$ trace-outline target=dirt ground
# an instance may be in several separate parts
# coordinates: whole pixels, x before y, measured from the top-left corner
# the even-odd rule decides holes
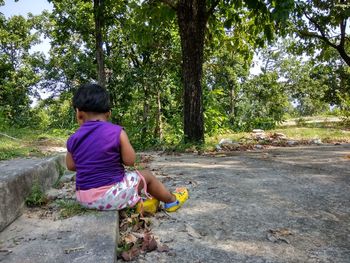
[[[190,193],[190,198],[178,212],[167,214],[160,212],[153,218],[152,232],[158,241],[170,248],[168,252],[152,252],[139,256],[136,262],[296,262],[350,262],[350,144],[341,145],[321,145],[279,148],[248,152],[219,153],[211,155],[196,155],[192,154],[170,155],[154,154],[150,167],[159,178],[170,188],[181,186],[188,186]]]

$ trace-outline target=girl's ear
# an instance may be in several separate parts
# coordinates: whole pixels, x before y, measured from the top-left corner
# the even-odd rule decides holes
[[[111,110],[106,113],[105,114],[106,119],[109,119],[111,116]]]
[[[76,118],[79,125],[82,125],[84,122],[84,116],[83,112],[82,112],[78,109],[76,109]]]

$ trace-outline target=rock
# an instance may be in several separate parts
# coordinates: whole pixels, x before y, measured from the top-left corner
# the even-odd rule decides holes
[[[287,140],[287,144],[290,146],[297,145],[297,142],[292,140],[289,140],[288,142]]]
[[[217,151],[221,151],[222,149],[220,145],[218,144],[215,146],[216,150]]]
[[[285,139],[288,137],[286,135],[282,133],[277,133],[277,132],[273,134],[272,137],[276,139]]]
[[[239,143],[235,142],[234,142],[230,139],[221,139],[219,143],[219,144],[216,145],[216,151],[220,151],[225,150],[230,151],[239,149],[240,145]]]
[[[314,139],[310,142],[313,144],[317,144],[318,145],[322,144],[322,143],[321,139]]]
[[[264,131],[265,130],[259,129],[253,129],[251,137],[252,136],[254,139],[259,140],[263,140],[267,137]]]
[[[52,188],[50,189],[49,189],[46,193],[48,200],[54,200],[58,199],[61,194],[61,190]]]
[[[234,142],[230,139],[221,139],[219,143],[219,145],[226,144],[231,144]]]
[[[218,231],[217,230],[214,236],[214,237],[216,240],[220,240],[221,239],[223,235],[223,231],[221,230]]]
[[[69,182],[74,180],[76,173],[74,172],[68,172],[68,171],[60,178],[60,182],[65,183]]]
[[[254,148],[259,149],[263,149],[264,147],[262,145],[258,144],[259,145],[255,145]]]
[[[262,140],[266,139],[266,134],[262,132],[263,133],[254,133],[253,136],[256,140]]]
[[[229,151],[238,150],[240,148],[240,144],[238,143],[224,143],[226,144],[222,144],[221,147],[223,149]]]

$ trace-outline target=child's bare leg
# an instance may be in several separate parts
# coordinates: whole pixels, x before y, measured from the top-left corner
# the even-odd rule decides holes
[[[147,190],[149,194],[150,194],[158,200],[163,201],[161,202],[168,203],[175,202],[176,200],[175,196],[171,194],[167,188],[148,170],[142,170],[140,172],[145,179],[147,186]],[[143,181],[141,181],[139,185],[139,190],[140,192],[142,188],[143,190]]]

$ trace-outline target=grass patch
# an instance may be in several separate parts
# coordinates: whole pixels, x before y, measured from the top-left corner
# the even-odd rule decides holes
[[[6,138],[0,138],[0,160],[5,160],[14,158],[19,157],[39,157],[44,155],[44,154],[34,147],[24,142],[14,141],[10,139]]]
[[[325,127],[321,128],[296,127],[291,128],[287,128],[282,128],[274,130],[273,132],[279,132],[283,133],[289,138],[295,140],[304,140],[321,139],[324,143],[330,142],[328,143],[337,142],[350,142],[350,131],[337,128],[329,128]]]
[[[31,192],[27,198],[25,200],[25,204],[30,207],[39,207],[47,203],[48,201],[48,200],[45,194],[42,190],[38,182],[36,180],[33,185],[31,191]]]
[[[88,210],[88,209],[82,206],[77,202],[74,200],[58,200],[57,203],[60,209],[60,217],[63,218],[68,218],[77,215],[83,214],[87,212]]]
[[[0,130],[0,160],[5,160],[20,157],[42,157],[48,154],[41,150],[41,146],[49,147],[52,146],[57,146],[64,147],[67,139],[71,131],[61,130],[41,131],[24,128],[18,129],[13,128],[9,128],[4,130]]]
[[[350,130],[343,129],[338,123],[319,123],[317,124],[311,124],[310,128],[308,124],[307,127],[297,127],[293,126],[287,127],[281,127],[276,129],[270,130],[266,130],[265,133],[270,134],[276,133],[276,132],[285,134],[287,136],[287,140],[307,141],[315,139],[320,139],[324,143],[336,143],[334,142],[350,143]],[[215,149],[215,145],[219,143],[221,139],[230,139],[235,142],[249,143],[249,139],[251,138],[251,133],[247,132],[239,132],[237,133],[228,133],[214,136],[206,138],[206,142],[204,148],[207,151],[211,151]]]
[[[56,168],[59,174],[58,177],[55,182],[54,182],[52,187],[58,189],[63,185],[61,181],[61,180],[65,173],[66,169],[65,167],[58,162],[56,162]]]

